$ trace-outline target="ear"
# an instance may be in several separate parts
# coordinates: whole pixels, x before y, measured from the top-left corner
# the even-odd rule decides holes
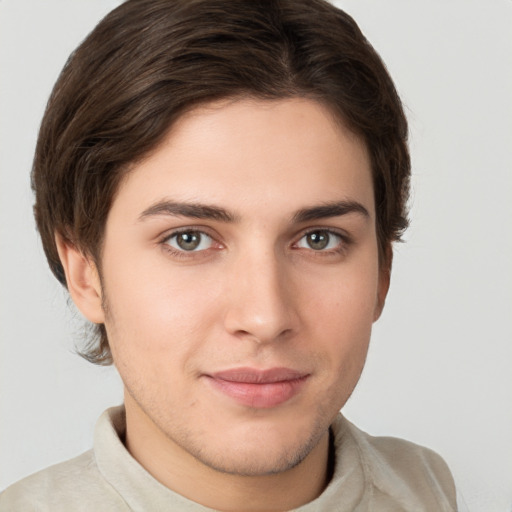
[[[391,245],[388,245],[384,256],[379,265],[379,272],[377,294],[373,322],[377,321],[381,315],[384,308],[385,302],[390,284],[390,279],[393,255]]]
[[[56,234],[55,239],[59,256],[65,272],[67,287],[70,294],[76,306],[87,319],[92,322],[98,324],[104,323],[104,313],[102,305],[102,297],[101,284],[96,266],[89,257],[85,255],[70,242],[66,240],[60,235]]]

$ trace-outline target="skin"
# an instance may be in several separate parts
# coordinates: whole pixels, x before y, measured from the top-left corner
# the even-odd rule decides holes
[[[379,266],[370,160],[364,143],[333,118],[325,107],[307,98],[267,101],[245,99],[214,103],[186,114],[172,127],[162,144],[141,162],[134,165],[120,186],[107,220],[101,263],[101,278],[92,260],[57,237],[72,299],[91,322],[105,323],[115,363],[124,383],[127,420],[126,446],[132,455],[161,483],[190,499],[222,511],[284,510],[300,506],[319,496],[327,483],[328,428],[356,385],[365,361],[373,322],[380,316],[389,283],[387,269]],[[285,367],[305,376],[291,397],[279,403],[242,402],[220,390],[211,375],[242,366],[255,371]],[[175,231],[184,229],[201,244],[191,249]],[[223,209],[212,218],[210,210],[183,208],[190,203]],[[333,203],[337,208],[310,210]],[[314,237],[330,240],[325,248]]]

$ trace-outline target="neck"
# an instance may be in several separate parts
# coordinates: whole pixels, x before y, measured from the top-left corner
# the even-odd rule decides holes
[[[318,443],[298,465],[288,470],[274,474],[251,476],[224,473],[207,466],[182,448],[162,432],[146,414],[131,400],[126,400],[126,447],[133,457],[155,478],[166,487],[183,496],[202,505],[224,512],[239,512],[280,511],[293,509],[313,500],[320,495],[326,486],[330,477],[329,466],[329,433],[325,432]]]

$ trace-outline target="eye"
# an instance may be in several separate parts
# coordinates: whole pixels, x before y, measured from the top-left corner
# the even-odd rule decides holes
[[[341,236],[331,231],[325,230],[314,230],[316,231],[311,231],[304,235],[297,243],[297,247],[302,248],[311,249],[315,251],[319,251],[334,250],[339,248],[343,240]]]
[[[183,231],[172,235],[164,242],[177,251],[194,252],[206,250],[212,247],[213,243],[213,239],[208,235],[200,231],[188,230],[190,231]]]

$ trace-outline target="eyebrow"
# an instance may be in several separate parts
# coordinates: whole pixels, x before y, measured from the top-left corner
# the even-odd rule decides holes
[[[294,222],[299,223],[308,222],[314,220],[318,220],[331,217],[336,217],[354,213],[361,215],[366,218],[371,217],[368,211],[361,203],[354,201],[334,201],[315,206],[298,210],[293,217]]]
[[[182,202],[178,202],[166,200],[162,200],[154,204],[142,212],[139,217],[139,220],[144,220],[149,217],[162,215],[179,216],[200,219],[209,219],[224,222],[235,222],[237,217],[223,208],[211,205],[207,205],[196,203]]]
[[[238,216],[221,207],[199,203],[179,202],[168,200],[162,200],[152,205],[143,211],[139,217],[140,222],[150,217],[163,215],[178,216],[200,219],[207,219],[230,223],[235,222],[239,220]],[[335,217],[355,213],[367,218],[370,217],[368,210],[360,203],[355,201],[336,201],[334,202],[329,202],[298,210],[292,217],[292,222],[297,223],[302,223],[331,217]]]

